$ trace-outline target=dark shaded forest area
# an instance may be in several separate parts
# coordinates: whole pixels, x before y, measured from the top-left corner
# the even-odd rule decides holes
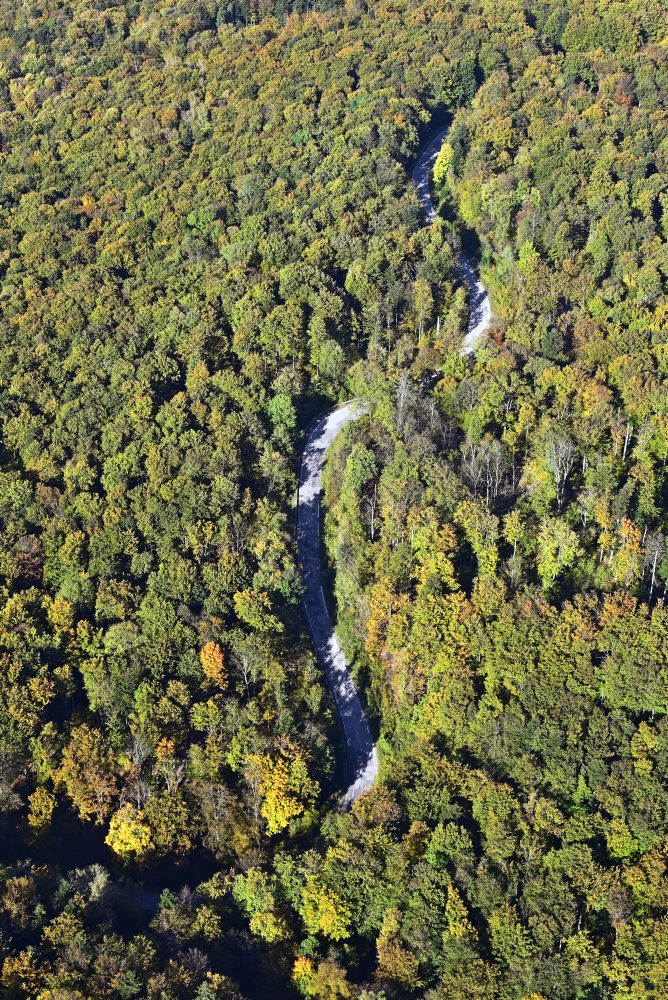
[[[5,0],[0,9],[0,941],[2,987],[8,1000],[336,998],[367,1000],[650,1000],[668,995],[668,478],[668,48],[663,0],[351,1],[328,10],[248,4]],[[329,696],[302,622],[294,539],[296,472],[303,430],[318,411],[353,394],[372,401],[371,413],[341,434],[328,464],[326,539],[337,609],[337,630],[379,730],[380,781],[345,814],[337,806],[340,739]],[[468,308],[455,263],[463,241],[477,251],[495,315],[490,337],[470,359],[459,354]],[[435,173],[440,219],[425,227],[409,169],[424,138],[451,120]]]

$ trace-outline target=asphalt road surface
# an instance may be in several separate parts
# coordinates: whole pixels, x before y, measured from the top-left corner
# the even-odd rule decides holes
[[[322,474],[328,448],[342,428],[365,412],[364,405],[357,401],[351,401],[325,414],[312,428],[308,436],[301,463],[297,517],[298,558],[304,587],[304,609],[315,649],[326,676],[343,732],[346,754],[347,787],[344,797],[344,805],[348,806],[363,792],[372,786],[378,771],[377,755],[367,718],[334,630],[324,597],[320,534],[321,519],[320,504]]]
[[[463,253],[458,257],[457,266],[458,274],[468,293],[470,314],[468,329],[462,344],[461,353],[466,356],[474,351],[483,338],[491,322],[491,308],[488,296],[480,280],[475,263]],[[436,220],[437,213],[431,197],[430,183],[432,170],[440,149],[448,134],[449,129],[443,129],[434,135],[424,147],[415,165],[412,175],[423,209],[426,223],[430,224]]]
[[[328,449],[341,429],[367,411],[363,402],[350,401],[330,411],[320,418],[308,435],[301,462],[297,514],[298,559],[304,588],[303,606],[316,653],[325,673],[343,732],[346,755],[346,789],[343,802],[346,807],[373,785],[378,772],[378,759],[368,720],[337,638],[325,599],[321,557],[321,500],[322,475]],[[469,326],[461,348],[462,355],[471,353],[485,334],[491,319],[490,303],[473,262],[462,253],[458,261],[458,273],[469,294],[470,314]],[[430,193],[431,170],[447,133],[447,128],[433,136],[421,152],[412,174],[423,207],[426,223],[431,224],[438,217]]]

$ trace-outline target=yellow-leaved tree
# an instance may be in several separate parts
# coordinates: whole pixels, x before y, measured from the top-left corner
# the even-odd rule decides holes
[[[350,934],[350,924],[352,917],[349,909],[338,894],[323,884],[314,876],[308,876],[303,891],[300,912],[307,930],[311,934],[320,933],[329,938],[336,941],[348,938]]]
[[[228,680],[224,660],[224,654],[217,642],[209,641],[200,650],[200,662],[204,673],[206,677],[222,690],[226,689],[228,685]]]
[[[60,769],[57,773],[57,781],[63,786],[82,819],[87,820],[94,818],[97,823],[101,823],[111,812],[112,804],[117,792],[116,776],[117,768],[114,756],[102,732],[82,724],[72,730],[71,739],[63,752]]]
[[[434,180],[437,185],[443,184],[446,180],[449,171],[452,166],[454,159],[454,150],[451,144],[446,141],[442,145],[435,162],[433,172]]]
[[[402,943],[400,935],[400,911],[394,908],[390,908],[386,911],[378,938],[376,943],[379,969],[381,976],[399,983],[408,988],[415,988],[418,983],[419,962],[413,953]]]
[[[283,740],[276,755],[262,754],[249,754],[246,759],[246,776],[252,787],[256,789],[262,800],[261,813],[267,824],[267,829],[270,834],[276,834],[285,828],[291,819],[304,813],[306,809],[312,806],[320,790],[318,782],[310,778],[306,759],[301,749],[289,740]]]
[[[29,803],[28,824],[36,833],[43,833],[49,828],[56,801],[54,795],[46,789],[42,787],[38,787],[28,798]]]
[[[112,816],[108,833],[104,840],[112,850],[124,860],[137,859],[146,854],[152,847],[150,826],[143,819],[143,814],[130,803],[126,803]]]

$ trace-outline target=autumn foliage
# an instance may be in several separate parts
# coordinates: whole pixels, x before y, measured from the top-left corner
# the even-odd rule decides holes
[[[667,58],[664,4],[656,0],[405,0],[308,4],[303,0],[3,0],[0,18],[0,990],[9,999],[227,1000],[291,996],[364,1000],[648,1000],[667,996],[668,844],[668,469]],[[294,529],[297,460],[304,427],[330,404],[364,397],[370,411],[337,439],[327,459],[323,530],[338,635],[378,736],[378,784],[347,811],[339,808],[343,750],[331,699],[303,622]],[[459,354],[472,306],[461,273],[461,248],[479,263],[494,322],[474,357]],[[423,140],[449,126],[432,178],[437,221],[427,226],[409,173]]]

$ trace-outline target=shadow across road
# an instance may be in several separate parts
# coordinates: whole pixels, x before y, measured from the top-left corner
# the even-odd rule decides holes
[[[361,794],[372,786],[378,771],[377,755],[368,720],[335,632],[325,599],[320,535],[322,475],[328,449],[341,429],[366,411],[364,404],[357,401],[350,401],[332,410],[319,419],[308,435],[301,462],[297,511],[297,532],[298,558],[304,589],[303,606],[316,653],[325,673],[343,733],[346,757],[346,787],[343,806],[348,806]]]

